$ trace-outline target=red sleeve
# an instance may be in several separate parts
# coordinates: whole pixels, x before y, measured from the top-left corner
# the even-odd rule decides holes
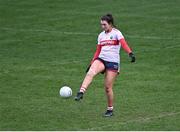
[[[91,65],[94,61],[99,55],[101,51],[101,47],[103,47],[101,45],[97,45],[96,52],[95,51],[94,56],[91,62]]]
[[[128,45],[124,38],[122,39],[120,39],[120,43],[122,47],[128,54],[132,52],[132,51]]]

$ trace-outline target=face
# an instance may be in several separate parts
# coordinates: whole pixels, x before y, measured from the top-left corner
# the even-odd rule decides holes
[[[101,26],[104,31],[108,31],[111,30],[112,26],[112,25],[107,22],[108,21],[102,20],[101,21]]]

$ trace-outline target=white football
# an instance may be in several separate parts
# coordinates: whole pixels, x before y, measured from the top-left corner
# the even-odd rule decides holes
[[[72,96],[72,92],[71,88],[67,86],[62,86],[64,87],[60,88],[59,94],[61,95],[59,96],[66,98]]]

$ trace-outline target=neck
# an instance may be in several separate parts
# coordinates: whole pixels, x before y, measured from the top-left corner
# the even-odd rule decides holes
[[[112,31],[112,27],[106,31],[104,32],[108,33]]]

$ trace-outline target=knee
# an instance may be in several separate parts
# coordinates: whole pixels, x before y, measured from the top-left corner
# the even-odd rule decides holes
[[[105,89],[106,93],[110,93],[112,90],[112,85],[110,84],[105,84]]]

